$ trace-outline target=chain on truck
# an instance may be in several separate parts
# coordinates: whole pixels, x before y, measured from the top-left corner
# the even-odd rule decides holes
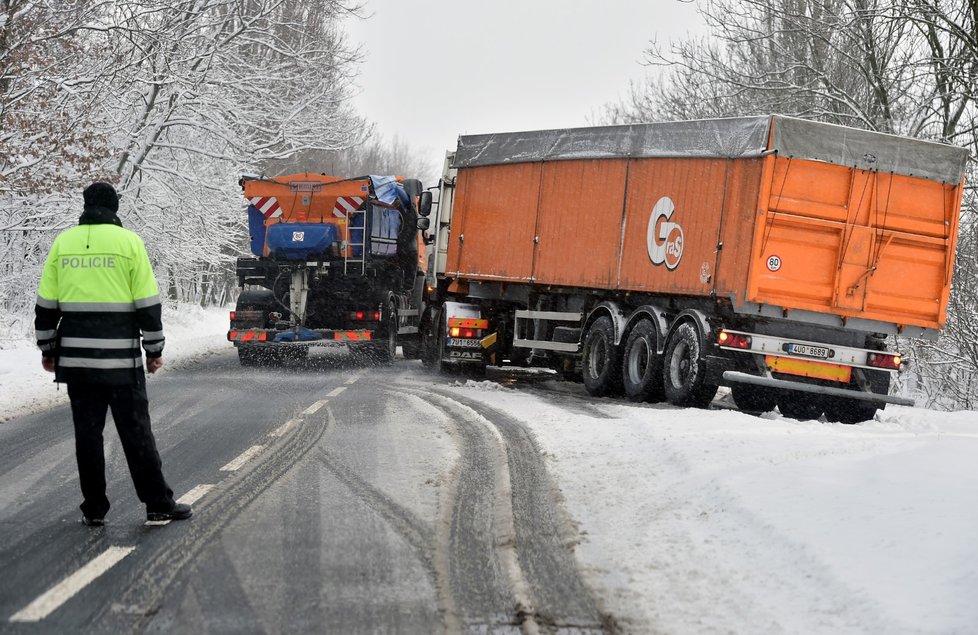
[[[891,379],[907,362],[887,345],[899,335],[935,339],[945,324],[967,155],[962,148],[781,116],[743,118],[464,136],[446,162],[433,229],[435,236],[422,326],[422,359],[430,365],[544,364],[583,382],[590,395],[624,394],[631,399],[705,407],[723,384],[729,386],[736,405],[746,411],[780,410],[785,416],[852,423],[867,420],[887,404],[910,404],[910,400],[888,394]]]
[[[347,346],[358,359],[389,364],[400,345],[406,358],[418,356],[420,310],[424,281],[424,244],[419,230],[427,229],[432,195],[416,180],[390,176],[369,176],[346,179],[321,174],[303,173],[270,178],[245,176],[239,181],[247,202],[251,257],[237,259],[236,271],[241,289],[226,337],[235,345],[242,365],[278,362],[305,357],[313,346]]]

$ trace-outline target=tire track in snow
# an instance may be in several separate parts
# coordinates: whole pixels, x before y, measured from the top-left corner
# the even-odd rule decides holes
[[[601,612],[581,576],[571,546],[573,533],[561,516],[557,492],[547,472],[535,441],[521,422],[497,410],[443,390],[423,391],[413,387],[397,387],[416,395],[446,414],[456,429],[460,454],[451,491],[442,502],[445,532],[439,529],[439,548],[446,550],[447,581],[464,628],[500,627],[508,623],[527,632],[617,633],[614,620]]]

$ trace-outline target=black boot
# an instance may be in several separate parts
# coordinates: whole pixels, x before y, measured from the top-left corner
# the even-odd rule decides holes
[[[189,504],[174,503],[173,507],[167,511],[154,511],[147,508],[147,521],[162,521],[183,520],[192,517],[192,508]]]

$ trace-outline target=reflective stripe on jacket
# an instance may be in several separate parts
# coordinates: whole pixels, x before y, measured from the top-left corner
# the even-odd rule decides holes
[[[143,377],[140,337],[147,357],[161,357],[164,342],[159,291],[144,244],[137,234],[112,223],[80,225],[65,231],[55,239],[45,263],[37,295],[35,327],[38,346],[46,356],[56,356],[56,381],[110,384],[138,383]]]

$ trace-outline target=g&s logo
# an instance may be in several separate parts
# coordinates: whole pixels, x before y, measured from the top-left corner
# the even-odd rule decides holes
[[[667,269],[672,270],[676,269],[682,257],[684,245],[684,235],[682,227],[677,223],[669,222],[675,210],[674,202],[668,197],[661,197],[653,208],[650,216],[647,233],[647,244],[650,260],[655,265],[665,265]]]

